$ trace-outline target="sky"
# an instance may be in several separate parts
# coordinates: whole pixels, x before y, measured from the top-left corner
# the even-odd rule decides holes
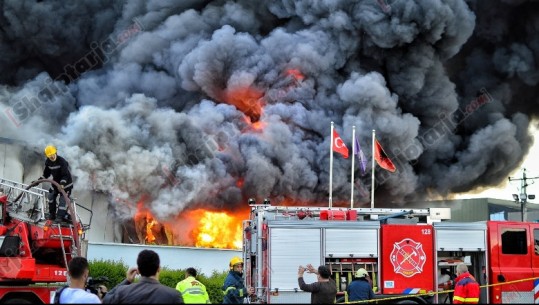
[[[43,161],[43,147],[53,143],[70,163],[76,182],[74,190],[104,194],[119,219],[131,219],[140,205],[148,209],[158,220],[173,219],[178,213],[199,207],[232,211],[245,207],[248,198],[299,205],[328,202],[331,121],[343,139],[351,139],[352,126],[356,126],[356,136],[370,158],[371,131],[375,129],[378,140],[397,167],[395,174],[376,169],[376,198],[394,206],[497,186],[516,174],[533,141],[529,123],[539,114],[539,1],[515,0],[293,0],[178,1],[154,0],[80,0],[69,5],[63,0],[12,0],[1,2],[0,61],[0,137],[24,143],[24,149],[0,152],[13,173],[28,180]],[[347,206],[350,193],[350,161],[335,157],[332,185],[333,204]],[[370,176],[357,176],[355,203],[369,205]]]

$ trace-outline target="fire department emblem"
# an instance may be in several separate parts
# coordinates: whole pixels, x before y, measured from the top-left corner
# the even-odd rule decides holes
[[[394,244],[393,249],[390,255],[391,262],[393,265],[395,273],[399,273],[406,277],[411,277],[416,274],[422,272],[426,259],[426,255],[422,247],[422,243],[418,243],[411,239],[406,238],[399,242]]]

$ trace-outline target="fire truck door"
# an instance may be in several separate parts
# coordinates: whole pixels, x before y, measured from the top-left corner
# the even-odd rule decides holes
[[[269,289],[270,293],[269,303],[292,303],[294,304],[310,302],[310,293],[301,291],[298,284],[297,270],[300,265],[305,266],[310,263],[316,268],[322,263],[321,252],[321,229],[317,228],[293,228],[279,227],[270,223],[269,242],[269,262],[268,271],[270,285]],[[304,273],[304,279],[306,283],[310,283],[318,281],[316,275],[309,273]]]
[[[533,303],[533,281],[518,281],[520,280],[533,277],[534,275],[532,268],[532,255],[535,255],[534,247],[529,225],[521,223],[506,223],[500,222],[495,224],[498,226],[497,234],[499,244],[498,251],[498,260],[492,260],[493,276],[492,282],[507,283],[494,288],[494,296],[500,298],[503,303]],[[495,245],[493,251],[497,251]]]
[[[534,224],[530,224],[531,229],[533,233],[532,234],[533,241],[532,246],[532,263],[533,275],[535,278],[539,277],[539,224],[533,223]],[[538,288],[535,288],[535,287],[539,286],[538,280],[535,280],[534,283],[534,290]],[[534,298],[535,303],[539,303],[539,297],[538,299],[535,295]]]

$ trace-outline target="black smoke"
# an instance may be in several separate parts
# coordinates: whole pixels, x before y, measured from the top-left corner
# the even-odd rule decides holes
[[[28,142],[37,165],[42,161],[41,150],[48,142],[58,145],[60,154],[69,159],[77,180],[76,189],[107,193],[120,215],[131,217],[141,194],[150,196],[146,204],[158,219],[166,219],[189,207],[201,206],[231,209],[246,202],[247,197],[270,198],[275,204],[289,199],[299,204],[326,204],[328,199],[331,121],[351,150],[351,126],[356,126],[358,140],[370,161],[372,130],[398,169],[393,174],[376,167],[376,199],[379,206],[391,206],[413,200],[436,198],[500,184],[521,162],[533,143],[527,127],[537,114],[539,71],[539,1],[392,0],[276,1],[79,1],[72,3],[58,0],[42,1],[3,1],[0,19],[0,99],[2,107],[1,137]],[[333,197],[337,205],[348,203],[350,192],[350,161],[334,154]],[[249,100],[252,106],[262,102],[264,110],[258,118],[249,114],[256,108],[240,109],[228,103],[227,94],[248,88],[263,94]],[[356,169],[356,205],[369,205],[371,162],[365,175]],[[291,69],[300,70],[301,78],[288,73]]]

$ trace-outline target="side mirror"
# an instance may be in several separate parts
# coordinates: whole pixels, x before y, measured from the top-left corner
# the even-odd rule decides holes
[[[505,277],[501,274],[500,273],[497,277],[498,282],[504,282],[506,281]]]

